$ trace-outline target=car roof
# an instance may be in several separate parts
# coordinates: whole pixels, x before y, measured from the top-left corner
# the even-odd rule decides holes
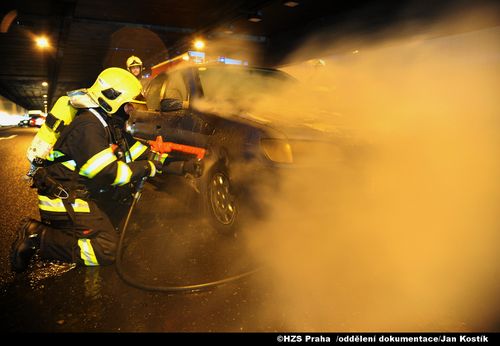
[[[217,68],[232,69],[251,70],[264,71],[279,74],[293,81],[297,82],[297,79],[286,72],[275,68],[255,66],[251,65],[240,65],[219,63],[215,62],[209,63],[185,64],[172,68],[171,70],[163,71],[156,76],[158,76],[171,73],[175,71],[189,71],[187,70],[195,71],[203,67],[207,68],[211,68],[215,67]]]
[[[216,68],[239,69],[260,70],[264,71],[275,72],[286,74],[286,72],[273,68],[256,66],[250,65],[244,65],[226,64],[214,62],[208,63],[186,64],[174,67],[170,70],[166,71],[162,71],[162,73],[169,73],[173,71],[187,70],[192,69],[190,70],[198,69],[203,67],[207,68],[218,67]]]

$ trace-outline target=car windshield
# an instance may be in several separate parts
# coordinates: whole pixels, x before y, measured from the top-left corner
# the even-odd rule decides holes
[[[242,101],[250,101],[258,97],[278,92],[291,83],[296,82],[293,78],[281,71],[264,69],[237,67],[223,65],[211,67],[198,67],[201,84],[205,98],[209,100]]]

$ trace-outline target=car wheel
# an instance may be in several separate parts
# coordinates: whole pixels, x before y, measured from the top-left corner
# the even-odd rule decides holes
[[[236,229],[239,211],[239,208],[236,194],[227,170],[223,164],[216,164],[210,171],[207,177],[205,188],[205,208],[208,220],[216,230],[224,234],[233,234]]]

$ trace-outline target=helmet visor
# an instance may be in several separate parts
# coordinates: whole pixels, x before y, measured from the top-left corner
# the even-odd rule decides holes
[[[102,94],[108,99],[110,100],[114,100],[119,97],[122,93],[113,88],[107,88],[109,89],[102,90]]]

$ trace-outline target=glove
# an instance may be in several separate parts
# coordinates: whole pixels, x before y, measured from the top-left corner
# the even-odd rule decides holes
[[[197,159],[192,159],[184,162],[182,172],[183,170],[183,174],[190,174],[196,177],[200,177],[203,173],[203,166],[202,162]]]
[[[155,167],[157,173],[160,174],[162,173],[163,165],[163,163],[161,161],[155,160],[154,159],[153,163]]]
[[[151,177],[153,177],[157,174],[161,174],[162,172],[163,166],[162,162],[155,160],[151,161],[148,161],[148,166],[147,164],[145,175]]]

